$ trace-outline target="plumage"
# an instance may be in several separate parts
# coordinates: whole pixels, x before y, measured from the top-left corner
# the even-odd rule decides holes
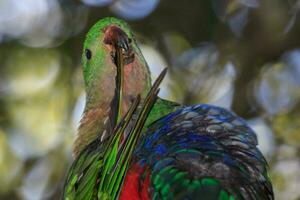
[[[264,158],[260,152],[256,147],[257,143],[256,135],[247,125],[244,121],[233,113],[221,108],[203,104],[194,106],[184,107],[160,119],[151,125],[141,139],[134,153],[132,165],[132,170],[136,170],[136,166],[143,169],[138,175],[139,185],[133,189],[138,190],[139,186],[142,186],[146,180],[144,174],[150,174],[150,184],[148,190],[153,192],[152,199],[195,199],[195,197],[208,196],[202,199],[209,199],[208,195],[219,194],[211,199],[272,199],[272,187],[267,176],[267,164]],[[128,175],[125,181],[125,186],[129,187],[127,181],[131,177]],[[127,188],[123,188],[121,195],[121,200],[123,193]],[[132,173],[130,168],[128,174]]]
[[[232,112],[222,108],[210,105],[202,104],[191,106],[180,105],[157,97],[159,85],[166,71],[165,70],[150,88],[150,76],[147,64],[142,55],[128,26],[123,21],[112,18],[107,18],[97,23],[91,30],[87,36],[84,48],[84,53],[89,48],[89,54],[83,56],[84,73],[87,96],[87,102],[84,116],[79,131],[80,136],[76,141],[82,145],[75,152],[75,159],[69,171],[65,185],[63,199],[89,200],[94,199],[119,199],[123,200],[132,199],[173,199],[240,200],[274,199],[273,195],[272,186],[267,173],[267,162],[257,147],[257,139],[255,134],[245,121]],[[107,89],[102,86],[112,84]],[[109,121],[109,125],[105,125],[104,120]]]

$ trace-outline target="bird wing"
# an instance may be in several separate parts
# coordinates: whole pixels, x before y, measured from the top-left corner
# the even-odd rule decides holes
[[[78,200],[105,199],[116,199],[122,186],[126,172],[138,140],[141,134],[147,118],[151,110],[157,99],[157,95],[159,91],[159,86],[166,73],[166,69],[164,69],[153,85],[147,96],[140,107],[138,108],[141,100],[140,96],[138,96],[123,119],[118,124],[114,129],[112,134],[109,134],[109,138],[103,141],[99,137],[86,147],[79,155],[73,163],[70,169],[65,183],[64,190],[63,199],[70,200],[74,199]],[[128,125],[133,124],[132,127]]]
[[[271,184],[267,175],[267,163],[260,151],[257,148],[257,139],[255,134],[251,128],[247,126],[245,121],[233,113],[225,109],[209,105],[197,105],[178,109],[178,110],[162,118],[151,125],[147,131],[142,137],[134,153],[133,160],[130,166],[121,192],[120,199],[128,199],[129,196],[135,196],[139,199],[220,199],[224,200],[243,199],[247,200],[264,199],[273,199],[273,193]]]

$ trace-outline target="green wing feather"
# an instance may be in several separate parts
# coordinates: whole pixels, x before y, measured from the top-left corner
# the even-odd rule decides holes
[[[124,64],[122,52],[121,48],[116,48],[116,57],[117,59],[116,63],[117,69],[116,94],[117,94],[116,103],[117,108],[116,111],[116,124],[120,122],[121,121],[122,113],[122,108],[123,92],[124,74]]]
[[[76,200],[107,199],[117,199],[120,190],[122,186],[124,177],[131,159],[131,156],[145,124],[147,117],[156,101],[159,90],[158,88],[166,73],[166,68],[155,82],[140,108],[138,110],[138,106],[140,103],[140,96],[137,97],[124,118],[120,120],[120,121],[108,139],[101,142],[100,137],[95,140],[82,151],[72,165],[69,171],[64,190],[63,199],[70,200],[76,199]],[[138,112],[138,118],[134,120],[133,115]],[[118,117],[120,109],[116,109]],[[133,128],[128,126],[133,123]],[[120,94],[120,99],[123,99]],[[128,131],[128,134],[123,134]]]
[[[104,171],[101,183],[100,183],[98,195],[99,199],[105,199],[108,197],[111,199],[116,199],[122,186],[123,180],[127,170],[133,151],[140,136],[142,132],[142,129],[149,114],[153,106],[157,99],[157,95],[159,91],[158,88],[166,73],[166,68],[160,75],[155,82],[147,96],[140,111],[139,112],[138,117],[134,124],[133,128],[132,128],[120,145],[121,138],[125,134],[116,134],[116,139],[112,142],[114,147],[112,151],[107,152],[109,158],[104,164],[107,171]],[[124,133],[123,131],[119,133]],[[110,162],[112,160],[115,162]]]

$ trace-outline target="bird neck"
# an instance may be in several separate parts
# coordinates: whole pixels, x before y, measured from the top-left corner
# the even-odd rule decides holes
[[[110,126],[111,121],[110,120],[113,104],[113,100],[115,93],[115,79],[116,73],[111,73],[108,75],[100,75],[98,79],[93,82],[93,86],[87,89],[87,93],[85,110],[83,114],[75,141],[73,147],[73,156],[75,157],[90,143],[98,137],[106,137],[112,129]],[[122,105],[122,115],[124,116],[135,98],[140,94],[142,98],[146,96],[151,86],[150,73],[147,65],[143,57],[137,56],[133,62],[124,66],[124,80]]]

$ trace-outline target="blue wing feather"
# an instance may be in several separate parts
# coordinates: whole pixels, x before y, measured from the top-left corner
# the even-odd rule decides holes
[[[220,183],[220,187],[232,195],[237,199],[273,199],[272,187],[267,174],[267,163],[260,151],[257,148],[257,140],[256,135],[252,129],[248,126],[244,120],[228,110],[214,106],[203,104],[181,108],[151,124],[146,132],[142,137],[134,153],[133,159],[133,163],[138,163],[143,166],[147,166],[151,171],[151,175],[152,179],[150,191],[154,191],[156,198],[163,198],[163,191],[156,191],[162,186],[156,187],[154,179],[159,175],[161,180],[173,180],[172,183],[164,183],[167,184],[174,184],[175,191],[172,190],[172,185],[167,190],[178,193],[180,197],[189,196],[191,192],[186,188],[179,188],[176,186],[181,185],[172,179],[175,169],[179,172],[187,172],[189,178],[187,182],[191,183],[197,180],[202,180],[206,178],[212,178],[216,180]],[[165,169],[173,169],[172,173],[160,173]],[[203,189],[197,188],[203,192]]]

